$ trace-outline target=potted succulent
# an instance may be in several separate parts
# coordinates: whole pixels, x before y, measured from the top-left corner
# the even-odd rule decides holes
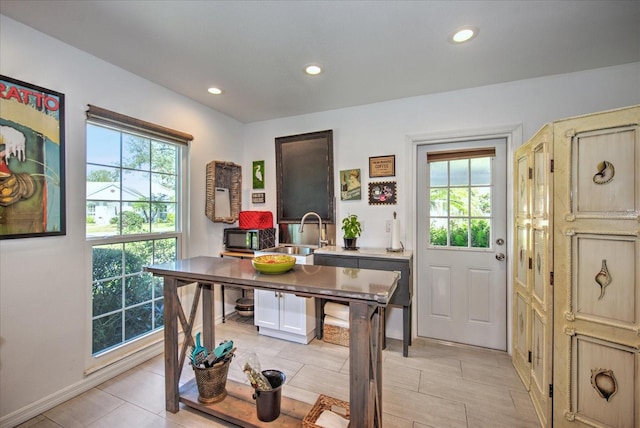
[[[342,226],[344,242],[344,249],[356,249],[356,240],[358,236],[362,233],[362,227],[357,215],[352,214],[342,219]]]

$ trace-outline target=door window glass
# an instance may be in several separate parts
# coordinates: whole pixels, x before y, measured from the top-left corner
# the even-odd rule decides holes
[[[430,197],[429,220],[429,242],[430,246],[446,247],[491,248],[491,156],[461,158],[457,155],[455,159],[437,160],[428,164],[429,193]]]

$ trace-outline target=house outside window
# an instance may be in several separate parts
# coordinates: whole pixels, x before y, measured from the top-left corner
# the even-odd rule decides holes
[[[95,204],[91,203],[87,203],[87,223],[91,223],[91,222],[95,221],[96,210],[94,209],[96,208]]]
[[[145,266],[177,260],[181,252],[184,195],[181,191],[185,174],[182,167],[190,135],[176,132],[180,138],[176,141],[175,135],[158,133],[158,129],[166,132],[171,130],[91,106],[87,112],[86,139],[87,156],[86,171],[86,236],[91,248],[92,260],[91,288],[92,292],[92,355],[96,356],[161,330],[164,324],[163,315],[163,280],[143,271]],[[150,126],[150,132],[141,124]]]

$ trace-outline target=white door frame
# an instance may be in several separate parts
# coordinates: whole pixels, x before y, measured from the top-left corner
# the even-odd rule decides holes
[[[513,252],[513,158],[515,149],[521,145],[523,140],[521,124],[500,127],[463,130],[454,130],[435,133],[409,134],[406,138],[406,157],[410,163],[410,168],[406,169],[405,183],[409,183],[410,207],[407,224],[406,237],[410,244],[409,248],[413,248],[415,253],[413,258],[414,262],[413,272],[417,272],[416,264],[420,257],[417,253],[422,250],[416,245],[417,227],[417,176],[418,146],[430,144],[459,142],[492,138],[507,138],[507,148],[506,158],[507,166],[507,199],[506,203],[507,229],[507,246],[506,250],[507,258],[507,343],[507,353],[512,354],[512,306],[513,296],[512,267],[510,259]],[[419,280],[416,273],[413,285],[414,289],[412,306],[417,309],[417,288],[415,282]],[[411,318],[413,335],[416,336],[417,328],[417,317],[414,310]]]

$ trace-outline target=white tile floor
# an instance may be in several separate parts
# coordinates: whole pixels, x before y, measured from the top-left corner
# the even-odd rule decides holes
[[[501,428],[539,427],[533,406],[525,389],[516,374],[506,353],[477,348],[445,344],[416,338],[410,348],[408,359],[402,356],[400,341],[388,340],[387,349],[383,351],[383,427],[416,428],[482,428]],[[144,364],[121,375],[20,425],[19,428],[124,428],[163,427],[172,428],[229,427],[234,426],[185,407],[175,414],[164,411],[164,371],[162,355]],[[284,371],[287,378],[281,394],[313,404],[320,393],[348,401],[348,348],[315,340],[306,346],[257,335],[254,327],[231,322],[216,326],[217,340],[232,339],[237,347],[237,360],[250,352],[257,353],[262,369],[276,369]],[[229,370],[229,379],[247,383],[246,377],[235,362]],[[193,378],[193,370],[184,367],[181,384]],[[277,420],[271,424],[277,428]]]

